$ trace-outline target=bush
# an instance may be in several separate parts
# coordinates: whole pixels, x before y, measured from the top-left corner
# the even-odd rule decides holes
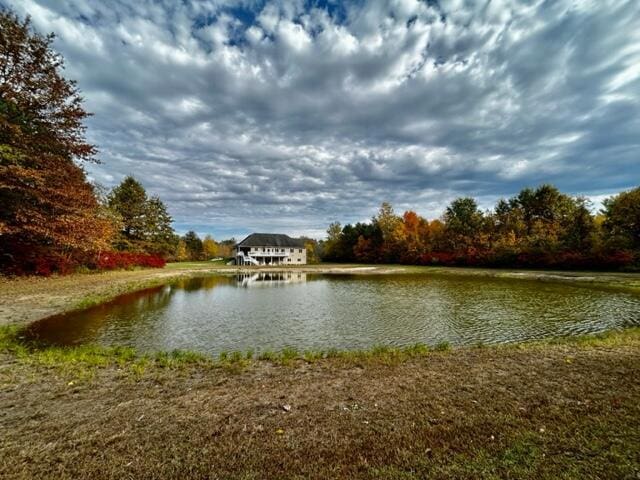
[[[31,275],[48,276],[55,273],[60,274],[65,274],[72,273],[80,264],[76,255],[71,255],[49,250],[47,248],[35,245],[21,244],[23,245],[12,245],[11,254],[7,253],[0,256],[0,272],[9,275],[19,276],[26,275]]]
[[[125,269],[135,267],[162,268],[166,263],[164,259],[157,255],[129,252],[103,252],[97,256],[94,267],[98,270],[104,270]]]
[[[76,272],[82,273],[91,270],[103,270],[126,269],[135,267],[162,268],[166,263],[164,259],[158,255],[141,253],[125,252],[105,252],[98,254],[92,254],[80,252],[73,252],[73,254],[65,254],[53,251],[48,251],[46,247],[22,245],[14,249],[11,255],[6,254],[0,257],[0,271],[6,275],[19,276],[27,275],[48,276],[56,274],[64,275]]]

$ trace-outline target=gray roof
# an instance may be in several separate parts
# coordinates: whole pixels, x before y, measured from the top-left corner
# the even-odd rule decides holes
[[[292,238],[287,235],[283,234],[259,233],[252,233],[235,246],[248,247],[268,246],[277,247],[289,247],[304,248],[304,242],[300,239]]]

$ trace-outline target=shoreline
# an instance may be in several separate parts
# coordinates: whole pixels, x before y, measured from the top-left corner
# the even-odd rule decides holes
[[[66,276],[8,278],[0,276],[0,325],[25,325],[46,317],[88,307],[109,301],[120,295],[173,282],[180,279],[208,275],[250,273],[271,273],[291,271],[313,274],[348,275],[372,275],[413,274],[482,277],[502,279],[569,283],[600,288],[622,289],[640,292],[640,273],[594,272],[521,270],[488,269],[480,268],[386,265],[328,264],[282,267],[242,267],[211,264],[207,262],[170,263],[164,269],[148,269],[101,272],[97,273],[79,273]]]

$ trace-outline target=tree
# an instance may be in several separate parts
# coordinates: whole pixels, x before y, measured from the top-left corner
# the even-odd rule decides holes
[[[146,192],[141,183],[131,176],[127,176],[121,183],[112,190],[108,197],[108,206],[119,215],[122,225],[122,229],[120,233],[120,238],[117,242],[120,249],[127,250],[139,246],[145,241],[150,221],[147,217],[148,207],[148,201]]]
[[[580,197],[573,199],[573,204],[570,209],[570,214],[566,220],[562,237],[563,247],[570,250],[576,251],[587,252],[593,247],[596,242],[595,236],[597,229],[594,218],[589,209],[590,203],[587,199]]]
[[[201,260],[204,254],[203,245],[202,241],[194,231],[188,231],[183,238],[185,243],[187,252],[190,260]]]
[[[217,255],[221,257],[226,258],[232,257],[232,253],[235,246],[237,242],[234,237],[230,239],[223,240],[218,243],[218,250]]]
[[[592,235],[595,228],[592,216],[587,207],[586,199],[572,197],[562,193],[552,185],[544,184],[535,189],[527,188],[522,190],[517,196],[510,199],[508,212],[511,217],[512,224],[520,223],[516,233],[525,249],[541,252],[551,252],[565,249],[582,250],[590,248],[593,239]],[[507,211],[500,203],[500,209]]]
[[[328,260],[338,260],[340,255],[338,251],[339,246],[342,233],[342,228],[339,222],[334,222],[329,225],[327,232],[327,238],[323,245],[323,259]]]
[[[429,243],[430,239],[430,234],[429,223],[423,218],[413,211],[407,211],[403,214],[402,221],[402,226],[404,243],[401,248],[401,259],[402,263],[415,263],[426,251],[426,247]]]
[[[202,241],[203,251],[204,255],[207,260],[218,256],[218,246],[217,244],[211,235],[206,235],[204,240]]]
[[[164,204],[157,196],[148,197],[145,189],[141,183],[132,176],[128,176],[110,192],[107,198],[107,205],[117,216],[120,220],[121,228],[117,237],[114,242],[114,246],[119,250],[126,250],[141,251],[158,254],[168,257],[176,250],[178,239],[171,225],[173,221]]]
[[[479,209],[475,200],[469,197],[455,199],[446,209],[444,216],[445,227],[452,247],[454,251],[460,251],[465,250],[477,243],[477,240],[482,230],[484,220],[482,212]]]
[[[307,237],[301,237],[300,240],[304,243],[306,251],[307,263],[312,264],[319,263],[320,258],[319,253],[319,246],[318,242],[314,239]]]
[[[400,217],[396,215],[391,204],[387,202],[383,202],[380,208],[377,216],[371,222],[379,227],[382,237],[381,259],[385,262],[393,262],[398,261],[404,241],[404,232],[402,228],[402,221]]]
[[[63,58],[51,48],[54,35],[41,36],[33,30],[29,19],[22,21],[10,11],[0,9],[0,206],[0,268],[13,268],[35,256],[55,255],[64,257],[68,261],[79,261],[85,254],[107,248],[113,230],[110,220],[101,209],[93,187],[87,182],[84,170],[79,166],[79,162],[94,160],[95,148],[84,139],[85,127],[83,122],[89,114],[83,109],[81,97],[75,83],[62,77]]]
[[[608,242],[611,246],[622,248],[640,249],[640,187],[623,192],[615,196],[610,197],[603,202],[604,207],[602,211],[604,216],[603,227],[609,238]]]
[[[175,256],[176,261],[185,261],[189,260],[189,253],[187,250],[186,241],[185,243],[184,239],[179,239],[176,249]]]
[[[176,234],[172,226],[173,219],[169,214],[165,205],[158,196],[152,196],[147,203],[146,221],[147,251],[159,254],[165,258],[171,255],[175,250],[179,238]]]
[[[458,198],[449,205],[440,220],[428,221],[409,209],[399,218],[389,203],[383,203],[377,215],[368,223],[347,224],[342,229],[337,222],[330,225],[323,259],[379,263],[392,262],[423,264],[550,267],[557,268],[614,268],[629,267],[640,259],[640,187],[605,200],[602,214],[593,217],[588,199],[564,194],[552,185],[542,185],[534,189],[526,188],[508,200],[499,200],[492,212],[483,213],[473,198]]]

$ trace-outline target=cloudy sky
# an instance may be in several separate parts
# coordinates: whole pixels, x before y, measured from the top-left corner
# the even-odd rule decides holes
[[[430,218],[439,216],[450,199],[463,195],[475,196],[484,208],[526,186],[550,181],[568,193],[587,195],[597,201],[608,194],[640,184],[640,0],[417,0],[330,2],[122,0],[0,0],[21,15],[30,14],[38,31],[57,33],[55,47],[66,57],[66,76],[77,80],[93,116],[88,123],[88,138],[98,146],[101,165],[88,167],[92,179],[110,188],[130,173],[167,204],[181,233],[190,228],[222,238],[254,231],[272,231],[321,237],[329,221],[353,222],[369,218],[386,199],[400,212],[409,207]]]

